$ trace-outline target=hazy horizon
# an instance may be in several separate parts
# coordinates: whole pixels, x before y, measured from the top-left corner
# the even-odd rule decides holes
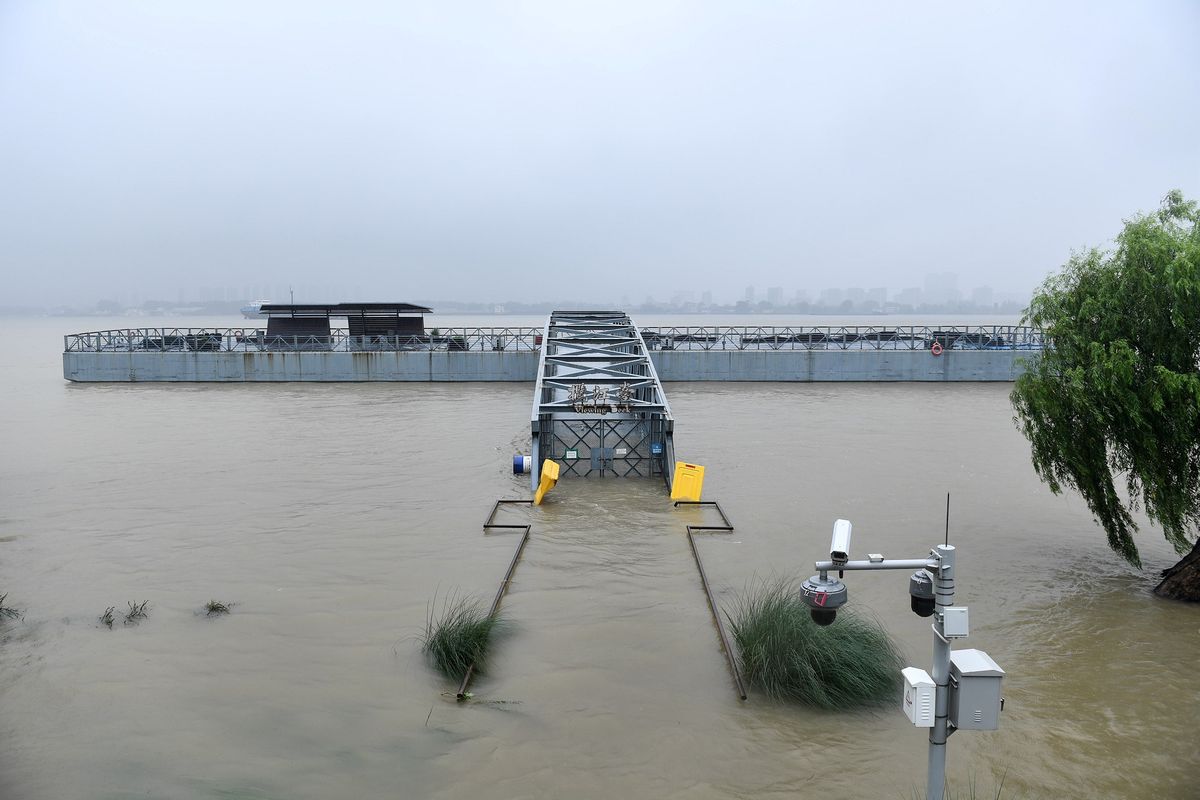
[[[929,275],[955,273],[960,295],[985,285],[999,294],[1025,294],[1078,249],[1109,244],[1124,218],[1153,209],[1170,188],[1200,197],[1200,5],[1190,2],[961,5],[640,3],[427,4],[262,2],[87,3],[44,1],[0,4],[0,306],[79,304],[106,298],[174,299],[220,287],[241,295],[298,286],[296,301],[459,299],[497,302],[575,297],[667,301],[685,291],[726,303],[779,286],[786,297],[841,287],[924,287]]]

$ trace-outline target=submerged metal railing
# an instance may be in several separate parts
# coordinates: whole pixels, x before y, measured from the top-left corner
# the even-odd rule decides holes
[[[686,525],[688,541],[715,624],[724,650],[741,700],[747,700],[747,693],[744,680],[739,667],[739,660],[727,633],[717,604],[695,541],[695,533],[731,534],[735,528],[717,501],[692,501],[682,500],[673,502],[676,509],[681,506],[706,507],[714,508],[723,522],[719,525]]]
[[[507,531],[522,531],[522,536],[499,587],[488,613],[489,618],[496,617],[500,604],[511,583],[512,576],[530,536],[531,524],[502,524],[493,522],[501,507],[507,505],[523,505],[532,506],[533,500],[500,499],[495,502],[491,512],[483,524],[484,533]],[[461,702],[469,697],[467,689],[476,671],[476,664],[473,660],[468,666],[456,693],[457,700]]]
[[[503,352],[539,350],[544,329],[524,327],[468,328],[428,329],[421,335],[351,336],[345,329],[334,329],[329,336],[268,336],[265,329],[235,328],[135,328],[69,334],[64,337],[64,352],[255,352],[259,351],[376,352],[426,351]],[[736,351],[757,350],[928,350],[937,346],[944,350],[1038,350],[1044,346],[1042,331],[1026,326],[877,326],[702,326],[641,328],[642,337],[649,351],[696,350]]]

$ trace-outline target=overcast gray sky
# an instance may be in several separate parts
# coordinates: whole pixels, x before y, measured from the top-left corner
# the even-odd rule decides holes
[[[211,0],[156,2],[0,0],[0,305],[87,302],[111,296],[175,298],[180,288],[309,285],[355,294],[299,300],[643,299],[689,289],[735,300],[749,284],[815,292],[828,286],[918,286],[929,272],[958,271],[960,285],[1027,291],[1078,248],[1108,241],[1126,216],[1153,208],[1172,186],[1200,197],[1200,2],[799,3],[619,2],[402,3]]]

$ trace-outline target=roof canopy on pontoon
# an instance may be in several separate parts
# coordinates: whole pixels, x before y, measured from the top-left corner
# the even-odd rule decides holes
[[[259,313],[268,317],[268,335],[295,336],[329,336],[329,319],[340,317],[347,318],[349,333],[353,336],[388,336],[422,334],[424,329],[423,314],[432,312],[431,308],[405,303],[339,303],[335,304],[263,304]]]

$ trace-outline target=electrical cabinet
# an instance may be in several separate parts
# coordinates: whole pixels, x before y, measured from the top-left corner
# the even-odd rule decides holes
[[[974,648],[951,651],[948,718],[951,725],[960,730],[998,730],[1001,705],[1001,683],[1005,673],[985,652]]]

